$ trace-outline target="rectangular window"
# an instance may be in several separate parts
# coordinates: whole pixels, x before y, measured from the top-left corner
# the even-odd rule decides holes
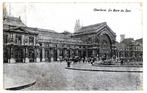
[[[8,41],[8,35],[6,34],[4,34],[3,40],[4,38],[4,43],[7,43]]]
[[[34,37],[29,37],[29,43],[30,45],[34,45]]]
[[[21,35],[16,35],[15,39],[15,43],[19,45],[21,45],[22,41],[22,39]]]
[[[13,42],[13,33],[10,33],[10,35],[9,42]]]
[[[28,43],[28,36],[25,36],[24,39],[24,44],[27,45]]]

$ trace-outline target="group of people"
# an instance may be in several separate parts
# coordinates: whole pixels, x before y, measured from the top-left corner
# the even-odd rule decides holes
[[[66,56],[65,61],[67,62],[67,66],[70,67],[71,62],[73,62],[73,64],[80,63],[89,63],[93,64],[96,60],[96,58],[94,57],[84,57],[74,56],[76,57],[68,58]]]
[[[95,62],[98,63],[106,65],[113,65],[119,63],[117,64],[124,65],[128,64],[133,61],[134,62],[131,58],[131,61],[130,58],[122,57],[118,57],[115,55],[114,55],[111,57],[108,56],[104,54],[105,55],[100,56],[96,56],[86,57],[82,57],[76,56],[68,58],[65,58],[65,60],[68,64],[69,67],[72,62],[73,64],[80,63],[89,63],[93,65]]]
[[[81,57],[77,56],[71,57],[70,58],[66,57],[65,60],[67,63],[69,68],[70,66],[70,64],[73,63],[73,64],[78,63],[89,63],[93,65],[96,61],[99,62],[103,63],[110,64],[120,63],[122,66],[125,62],[124,58],[118,58],[118,57],[114,55],[111,57],[106,56],[108,55],[103,55],[100,57],[96,57],[98,56],[94,57],[95,56],[88,57]]]

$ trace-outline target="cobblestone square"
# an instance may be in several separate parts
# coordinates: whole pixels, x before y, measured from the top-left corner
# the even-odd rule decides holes
[[[19,81],[22,81],[18,79],[23,78],[27,79],[25,80],[32,78],[36,80],[36,83],[30,87],[22,89],[25,90],[142,90],[142,81],[143,75],[142,73],[122,72],[110,72],[88,71],[72,70],[66,69],[64,68],[68,65],[64,62],[61,63],[57,62],[52,62],[50,63],[44,62],[40,63],[31,63],[27,64],[23,63],[11,64],[4,64],[4,79],[6,81],[5,78],[9,76],[12,78],[15,76],[18,76],[19,78],[15,78]],[[75,65],[75,66],[72,63],[72,67],[76,67],[79,65],[79,69],[81,65],[87,65],[91,66],[89,64],[75,64]],[[92,66],[91,68],[97,68],[93,66]],[[113,66],[112,68],[111,66],[110,70],[114,68]],[[116,68],[114,69],[118,68],[119,70],[119,67],[114,67]],[[7,82],[4,82],[4,84],[7,83]],[[105,69],[104,67],[101,69]],[[124,69],[126,68],[124,67],[123,67]]]

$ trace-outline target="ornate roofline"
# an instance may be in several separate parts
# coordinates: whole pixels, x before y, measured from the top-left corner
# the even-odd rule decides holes
[[[95,33],[97,29],[101,29],[102,28],[106,25],[108,24],[106,22],[102,22],[102,23],[95,24],[81,27],[81,29],[73,34],[76,34],[74,35],[81,34],[94,33]]]

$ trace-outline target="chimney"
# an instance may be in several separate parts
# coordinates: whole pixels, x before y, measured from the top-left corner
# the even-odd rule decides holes
[[[21,20],[21,17],[19,15],[19,20]]]
[[[121,42],[125,39],[125,35],[123,34],[121,34],[120,37],[120,42]]]

